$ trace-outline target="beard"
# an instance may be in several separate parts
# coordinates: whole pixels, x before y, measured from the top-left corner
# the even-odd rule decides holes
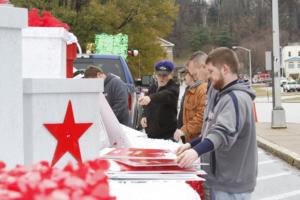
[[[219,90],[221,90],[224,86],[224,78],[222,74],[221,73],[218,79],[219,80],[214,81],[213,85],[214,89]]]

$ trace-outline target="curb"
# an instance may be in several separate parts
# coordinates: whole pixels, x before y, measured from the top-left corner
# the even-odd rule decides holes
[[[260,136],[257,136],[257,143],[259,147],[276,156],[280,158],[285,161],[292,166],[296,167],[296,168],[300,169],[300,155],[287,149],[269,141]]]

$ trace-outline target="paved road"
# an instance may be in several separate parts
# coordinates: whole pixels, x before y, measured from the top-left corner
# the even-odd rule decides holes
[[[257,181],[257,185],[252,197],[253,200],[300,200],[300,171],[290,166],[281,160],[267,153],[260,149],[259,150],[258,177]]]
[[[271,155],[267,153],[262,150],[259,150],[259,162],[258,169],[259,167],[258,181],[257,187],[254,193],[253,198],[255,200],[300,200],[300,171],[297,169],[292,167],[283,161],[278,158]],[[258,116],[258,122],[271,122],[272,110],[272,103],[266,103],[260,99],[256,99],[256,109]],[[300,103],[283,103],[282,105],[285,110],[287,122],[300,123]]]

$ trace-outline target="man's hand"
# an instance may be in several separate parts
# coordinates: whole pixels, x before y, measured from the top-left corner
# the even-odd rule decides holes
[[[190,143],[188,143],[181,145],[176,151],[176,155],[178,156],[184,152],[185,151],[191,148],[191,147]]]
[[[143,106],[144,105],[148,105],[149,104],[151,100],[149,96],[141,96],[140,98],[139,96],[138,103]]]
[[[198,159],[198,155],[196,151],[194,149],[190,149],[186,151],[185,151],[177,157],[176,161],[179,166],[179,167],[186,168],[191,167],[192,164]]]
[[[184,132],[179,129],[177,129],[174,134],[173,139],[174,137],[174,140],[178,142],[181,138],[181,136],[184,136]]]
[[[140,122],[142,127],[145,128],[147,127],[147,119],[148,118],[144,117],[142,119],[141,117],[141,122]]]

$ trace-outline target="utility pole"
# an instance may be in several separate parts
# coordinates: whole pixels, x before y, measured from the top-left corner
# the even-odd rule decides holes
[[[232,46],[232,49],[240,49],[244,50],[248,52],[249,64],[249,81],[251,87],[252,85],[252,70],[251,55],[251,49],[246,48],[241,46]]]
[[[200,5],[201,7],[202,21],[203,21],[202,23],[203,27],[206,27],[207,25],[207,21],[208,7],[207,2],[204,0],[202,0]]]
[[[280,69],[280,48],[279,31],[279,27],[278,6],[278,0],[272,0],[272,14],[273,36],[273,92],[272,92],[274,103],[273,101],[272,120],[272,125],[271,123],[272,128],[285,128],[287,127],[286,122],[285,111],[283,107],[281,106],[280,81],[279,73]]]

